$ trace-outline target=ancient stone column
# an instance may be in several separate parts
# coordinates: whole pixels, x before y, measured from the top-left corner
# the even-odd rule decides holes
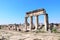
[[[8,27],[9,31],[10,29],[10,24]]]
[[[30,30],[32,30],[33,24],[33,16],[30,16]]]
[[[45,31],[48,31],[48,14],[45,14],[44,17],[44,21],[45,27]]]
[[[38,27],[38,14],[36,17],[36,23],[35,26],[36,24],[35,29],[36,31]]]
[[[25,27],[27,31],[27,17],[25,17]]]

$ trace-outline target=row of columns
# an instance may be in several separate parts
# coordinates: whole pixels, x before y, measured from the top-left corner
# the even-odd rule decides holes
[[[46,32],[48,29],[48,14],[46,14],[45,13],[44,18],[45,30]],[[30,16],[30,30],[32,30],[33,24],[33,16]],[[36,15],[36,19],[35,17],[36,21],[35,26],[35,30],[37,30],[38,26],[38,15]],[[25,25],[27,31],[27,18],[29,17],[25,17]]]

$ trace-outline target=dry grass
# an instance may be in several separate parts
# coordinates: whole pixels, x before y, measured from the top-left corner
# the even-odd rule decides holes
[[[6,30],[0,30],[0,39],[4,38],[2,39],[7,40],[59,40],[60,36],[60,34],[58,33],[41,33],[29,32],[19,32]]]

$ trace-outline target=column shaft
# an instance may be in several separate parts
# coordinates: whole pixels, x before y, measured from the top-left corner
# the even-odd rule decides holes
[[[44,17],[44,21],[45,27],[45,31],[48,31],[48,14],[45,14]]]
[[[38,14],[36,17],[36,23],[35,26],[36,24],[35,29],[36,31],[38,27]]]
[[[33,16],[30,16],[30,31],[32,29],[33,25]]]
[[[25,27],[27,31],[27,17],[25,17]]]

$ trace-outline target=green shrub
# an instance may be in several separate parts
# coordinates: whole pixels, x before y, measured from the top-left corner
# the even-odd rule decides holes
[[[52,28],[52,32],[55,33],[57,32],[56,28]]]
[[[37,30],[34,32],[38,33],[41,31]]]
[[[45,31],[37,30],[34,32],[39,33],[45,33]]]

